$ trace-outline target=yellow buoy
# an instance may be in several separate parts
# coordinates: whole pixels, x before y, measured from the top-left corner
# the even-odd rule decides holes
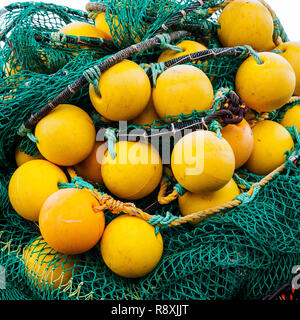
[[[78,164],[74,166],[75,172],[76,170],[77,175],[88,181],[97,183],[102,186],[103,182],[101,171],[101,163],[105,152],[107,148],[107,144],[105,142],[97,141],[96,142],[92,151],[86,159]]]
[[[178,65],[172,67],[161,73],[157,80],[156,86],[153,90],[153,102],[156,111],[161,118],[171,115],[175,115],[192,113],[193,110],[202,111],[206,111],[211,107],[214,97],[212,84],[206,74],[197,67],[190,65]]]
[[[44,158],[58,165],[67,166],[72,166],[86,159],[94,146],[96,138],[96,131],[92,120],[86,112],[80,108],[69,104],[61,104],[46,116],[38,122],[35,131],[35,135],[38,140],[37,147]]]
[[[18,167],[27,162],[33,160],[44,159],[42,155],[40,154],[39,154],[35,156],[31,156],[22,151],[18,148],[16,148],[15,155],[15,157],[16,163]]]
[[[122,199],[134,200],[143,198],[150,194],[158,185],[161,179],[162,173],[162,162],[158,151],[150,143],[144,142],[120,141],[115,144],[115,149],[116,157],[113,159],[107,150],[105,154],[102,165],[102,175],[104,184],[110,191],[114,195]]]
[[[253,147],[253,134],[251,129],[247,121],[244,118],[240,123],[236,124],[230,124],[225,126],[222,130],[222,135],[225,140],[229,143],[233,150],[235,157],[235,167],[236,169],[242,166],[249,158],[251,154]]]
[[[184,40],[175,45],[179,47],[183,50],[180,52],[178,52],[170,49],[163,51],[160,55],[158,59],[158,62],[163,62],[176,58],[193,53],[200,51],[207,50],[207,47],[198,42],[190,40]]]
[[[293,95],[300,96],[300,42],[286,42],[276,47],[276,50],[279,50],[283,52],[281,53],[277,53],[286,59],[291,65],[295,73],[296,77],[296,87]]]
[[[214,132],[200,130],[198,131],[187,134],[176,143],[172,152],[171,161],[171,166],[175,179],[186,189],[191,192],[197,193],[204,192],[215,191],[225,186],[233,176],[235,165],[235,157],[232,149],[228,142],[223,138],[218,138]]]
[[[254,138],[254,145],[253,150],[249,159],[245,164],[244,167],[251,172],[258,175],[267,175],[278,167],[286,161],[285,151],[291,151],[294,147],[293,139],[287,130],[280,124],[273,121],[268,120],[264,120],[257,123],[252,130]]]
[[[128,278],[134,278],[143,277],[154,269],[160,261],[163,251],[163,242],[160,232],[155,236],[155,228],[147,222],[140,218],[126,215],[124,215],[114,219],[113,221],[109,223],[104,232],[100,245],[101,254],[106,265],[115,273],[120,276]]]
[[[200,212],[200,211],[220,206],[232,200],[240,194],[239,188],[232,178],[226,185],[217,191],[196,193],[187,192],[182,196],[178,196],[178,202],[180,210],[183,216],[185,216],[194,213]],[[204,219],[201,217],[198,218],[193,220],[191,223],[195,225]]]
[[[90,84],[89,91],[91,101],[96,110],[107,119],[114,121],[131,120],[138,116],[146,107],[149,101],[151,94],[151,88],[150,81],[145,71],[136,63],[128,60],[124,60],[121,62],[116,64],[104,72],[103,73],[99,82],[99,89],[101,96],[96,93],[92,84]]]
[[[235,82],[236,86],[236,91],[240,97],[246,104],[250,108],[255,110],[258,112],[264,112],[273,111],[285,105],[294,93],[296,82],[295,72],[287,60],[277,54],[270,52],[265,52],[257,54],[263,63],[259,64],[254,57],[250,57],[245,60],[237,71]]]
[[[139,125],[153,124],[156,119],[158,121],[160,118],[155,109],[153,104],[153,100],[152,97],[151,97],[146,107],[142,112],[142,113],[137,116],[136,118],[131,121],[132,124]],[[156,122],[156,126],[158,123],[159,122]]]
[[[217,22],[221,25],[218,31],[218,36],[220,41],[224,47],[229,47],[249,45],[254,49],[258,51],[267,51],[272,50],[275,46],[273,39],[274,25],[272,17],[267,8],[258,1],[254,0],[236,0],[230,2],[222,11]]]
[[[105,19],[105,12],[98,13],[95,19],[95,25],[96,29],[105,34],[105,38],[109,40],[113,40],[110,29]],[[115,17],[115,23],[119,24],[117,19]]]
[[[106,39],[113,40],[113,36],[116,31],[120,31],[124,32],[124,28],[123,27],[120,23],[118,17],[113,15],[109,14],[111,19],[111,24],[110,28],[106,18],[106,12],[100,12],[102,13],[98,13],[95,19],[95,27],[101,32],[105,34]],[[129,28],[128,27],[127,22],[125,25],[130,37],[136,42],[140,42],[141,41],[141,37],[140,33],[144,34],[146,30],[146,27],[140,26],[139,25],[140,31],[137,35],[137,31],[136,27],[133,33],[133,29]],[[115,35],[115,39],[114,40],[120,43],[122,39],[118,39],[118,35]]]
[[[25,267],[25,271],[30,281],[40,290],[47,288],[51,290],[66,286],[69,281],[77,271],[76,262],[76,256],[65,256],[57,252],[47,244],[41,236],[38,236],[33,242],[26,246],[23,252],[23,258]]]
[[[282,125],[285,127],[291,127],[296,126],[297,130],[300,131],[300,105],[296,105],[289,109],[288,109],[283,118],[281,121],[281,125]]]
[[[67,183],[68,181],[66,176],[62,170],[54,164],[44,160],[34,160],[26,162],[15,171],[10,180],[8,189],[9,197],[12,206],[19,215],[28,220],[34,221],[38,221],[40,210],[44,202],[50,195],[59,190],[58,183]]]
[[[174,59],[179,57],[197,52],[204,51],[208,49],[207,47],[200,43],[196,41],[188,40],[184,40],[175,45],[179,47],[184,51],[180,52],[179,52],[172,50],[169,49],[162,52],[158,59],[158,62],[165,62],[169,60]],[[200,68],[205,74],[208,70],[208,61],[206,61]],[[198,61],[193,62],[199,65],[202,64],[202,60],[196,60]],[[209,76],[210,81],[213,81],[214,77],[213,76]]]
[[[40,233],[48,244],[57,251],[66,254],[79,254],[87,251],[94,247],[101,238],[105,225],[105,218],[103,212],[96,212],[94,209],[99,206],[99,202],[92,194],[85,190],[77,189],[61,189],[50,196],[44,203],[41,209],[39,219]]]
[[[81,22],[77,21],[75,22],[69,23],[59,30],[59,33],[62,33],[68,35],[86,37],[105,38],[105,34],[99,30],[93,25],[85,22]]]

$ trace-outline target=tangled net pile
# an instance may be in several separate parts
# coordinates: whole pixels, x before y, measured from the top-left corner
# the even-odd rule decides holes
[[[50,284],[37,287],[34,274],[26,274],[22,254],[24,247],[40,234],[37,225],[23,219],[12,209],[8,197],[8,182],[16,167],[14,155],[17,146],[32,156],[37,152],[35,143],[29,139],[18,135],[19,128],[28,118],[80,77],[90,68],[105,61],[109,57],[133,44],[136,40],[143,41],[163,32],[188,31],[182,39],[201,40],[209,49],[222,48],[217,38],[217,18],[220,11],[230,1],[218,0],[203,1],[187,0],[183,1],[167,0],[105,0],[100,3],[106,8],[108,23],[113,33],[113,41],[102,40],[97,43],[84,39],[63,39],[56,33],[66,24],[75,21],[93,22],[92,14],[48,3],[15,3],[1,10],[0,31],[1,44],[0,59],[0,186],[0,265],[6,269],[6,290],[0,290],[0,299],[206,299],[261,299],[292,279],[291,269],[300,262],[300,235],[299,204],[300,170],[296,162],[287,160],[284,171],[276,174],[254,197],[246,197],[240,205],[228,211],[219,213],[207,218],[195,227],[187,223],[161,230],[164,241],[164,252],[158,267],[142,279],[124,279],[112,273],[105,265],[99,254],[99,246],[79,256],[73,268],[73,276],[66,286],[50,290]],[[234,80],[237,69],[249,54],[248,48],[241,47],[233,50],[233,54],[210,55],[208,59],[204,58],[196,66],[204,69],[206,74],[213,77],[213,85],[216,96],[225,88],[234,90]],[[117,126],[103,121],[95,114],[88,95],[87,84],[68,98],[67,102],[81,107],[91,115],[97,128]],[[157,193],[135,203],[138,208],[163,217],[170,213],[175,216],[181,215],[176,201],[162,206],[152,205],[157,197]],[[151,64],[165,48],[157,46],[134,54],[131,59],[140,64]],[[281,109],[263,116],[279,122],[285,111],[300,102],[296,99]],[[240,176],[247,188],[263,178],[240,169]],[[287,37],[277,18],[274,17],[275,30],[274,39],[280,38],[286,41]],[[176,121],[201,119],[205,114],[196,112],[188,115],[179,115]],[[299,156],[299,135],[294,131],[295,151]],[[53,252],[53,266],[59,261],[59,253]],[[116,216],[107,210],[107,223]],[[120,23],[116,26],[111,16],[118,16]],[[147,125],[148,129],[155,125],[159,128],[156,123]],[[82,40],[87,48],[82,49]],[[257,114],[254,122],[262,115]],[[104,187],[100,190],[107,192]]]

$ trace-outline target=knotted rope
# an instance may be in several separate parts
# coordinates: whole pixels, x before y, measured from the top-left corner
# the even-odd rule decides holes
[[[152,75],[152,79],[153,87],[156,87],[157,77],[165,70],[165,66],[164,62],[159,62],[161,63],[154,63],[146,64],[148,63],[142,64],[139,65],[145,70],[146,73],[149,70],[151,70]]]
[[[83,74],[87,81],[93,85],[94,90],[97,95],[101,96],[101,94],[99,88],[99,80],[101,76],[101,71],[97,64],[94,66],[86,70]]]
[[[165,217],[157,215],[151,215],[138,208],[132,203],[125,203],[115,199],[109,195],[99,191],[91,184],[85,181],[80,177],[78,177],[72,168],[68,168],[68,172],[71,178],[71,183],[60,183],[58,188],[79,188],[85,190],[93,195],[98,200],[99,205],[93,208],[95,213],[107,210],[114,214],[118,214],[123,213],[141,218],[155,226],[156,232],[162,227],[169,227],[181,225],[181,224],[198,220],[199,218],[204,219],[211,216],[226,210],[231,209],[242,204],[246,204],[254,200],[258,194],[260,189],[273,179],[277,175],[281,173],[288,165],[292,164],[299,159],[299,155],[296,151],[290,152],[290,154],[286,162],[272,172],[256,183],[252,184],[248,192],[245,192],[239,195],[233,200],[216,207],[207,209],[184,216],[177,217],[168,212]],[[176,187],[175,191],[179,194],[185,192],[184,188]]]

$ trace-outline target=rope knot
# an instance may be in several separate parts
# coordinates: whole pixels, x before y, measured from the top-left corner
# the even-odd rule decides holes
[[[116,153],[114,149],[115,144],[117,141],[116,134],[115,136],[116,129],[114,128],[107,128],[104,134],[104,138],[108,141],[108,150],[110,155],[114,160],[116,157]]]
[[[165,216],[155,215],[149,220],[147,222],[154,226],[155,226],[155,234],[157,235],[161,228],[169,227],[168,226],[169,224],[178,219],[178,217],[173,215],[173,214],[168,211],[167,211]]]
[[[178,183],[172,188],[177,191],[180,196],[183,196],[187,191],[185,188]]]
[[[182,48],[175,45],[170,44],[171,40],[171,38],[169,34],[165,33],[155,36],[160,40],[160,48],[163,49],[168,49],[173,51],[182,52],[183,52],[183,50]]]
[[[226,116],[222,117],[223,122],[226,124],[236,124],[241,122],[245,117],[248,110],[248,108],[246,105],[234,91],[230,90],[227,94],[227,99],[221,103],[221,105],[220,109],[223,110],[228,110],[233,114],[230,116]]]
[[[216,134],[217,138],[221,139],[222,137],[222,132],[221,134],[222,126],[217,120],[213,120],[210,124],[209,126],[209,130],[212,131],[216,132]]]
[[[86,70],[83,74],[87,81],[92,84],[95,91],[100,97],[101,95],[99,88],[99,80],[101,76],[101,72],[100,68],[96,65]]]
[[[258,52],[254,50],[251,46],[247,45],[243,46],[246,48],[246,52],[252,56],[253,56],[253,57],[260,66],[261,64],[262,66],[263,62],[259,56]]]
[[[235,197],[234,201],[235,200],[241,201],[241,205],[246,204],[253,201],[259,192],[260,188],[261,188],[259,184],[253,184],[252,187],[252,193],[250,192],[247,193],[247,192],[241,194],[236,197]]]
[[[26,128],[23,122],[22,124],[19,128],[17,132],[17,134],[20,136],[25,137],[27,136],[33,143],[37,143],[39,142],[38,140],[34,135],[31,130],[31,129]]]
[[[156,86],[157,77],[165,70],[165,66],[164,62],[159,62],[161,63],[140,64],[140,65],[145,71],[146,72],[149,70],[151,70],[152,75],[152,79],[153,87],[157,87]]]

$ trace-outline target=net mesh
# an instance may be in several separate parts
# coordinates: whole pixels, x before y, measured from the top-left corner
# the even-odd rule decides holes
[[[70,22],[81,21],[93,24],[93,19],[85,12],[46,3],[15,3],[1,11],[0,29],[2,40],[0,55],[0,204],[0,265],[5,266],[6,288],[0,291],[0,299],[69,299],[232,299],[259,299],[273,292],[292,278],[291,271],[293,266],[299,264],[300,258],[299,192],[300,182],[299,167],[289,161],[285,170],[260,190],[254,201],[247,202],[229,211],[220,213],[204,220],[195,227],[188,224],[160,230],[164,240],[164,250],[162,258],[156,269],[145,277],[136,280],[122,278],[112,273],[105,265],[99,252],[99,245],[79,256],[73,257],[71,266],[57,253],[53,253],[42,239],[38,238],[40,234],[37,224],[22,219],[12,208],[9,201],[7,188],[11,176],[16,169],[15,150],[17,146],[28,154],[33,155],[37,152],[36,144],[26,138],[18,139],[17,132],[20,126],[27,118],[82,75],[84,71],[131,44],[150,38],[177,13],[186,10],[185,20],[179,19],[167,31],[186,30],[192,31],[192,36],[184,38],[202,42],[209,48],[220,47],[216,35],[218,14],[225,0],[207,0],[201,9],[188,10],[195,1],[149,0],[111,0],[100,2],[106,4],[106,18],[114,39],[112,43],[104,43],[96,45],[78,44],[76,38],[71,44],[56,36],[60,29]],[[234,89],[235,73],[246,56],[242,54],[238,57],[222,57],[208,59],[192,64],[202,69],[209,77],[213,77],[214,93],[223,87]],[[96,128],[117,126],[117,124],[103,122],[92,106],[88,94],[88,89],[85,85],[66,102],[79,106],[89,113],[94,121]],[[164,216],[169,212],[176,216],[181,215],[176,201],[164,206],[152,207],[157,195],[158,190],[143,200],[136,201],[136,206],[146,211],[151,208],[151,214]],[[30,256],[38,262],[41,258],[47,266],[42,280],[34,269],[28,272],[22,250],[35,247]],[[153,48],[134,55],[132,60],[140,64],[155,63],[163,48]],[[244,184],[258,182],[262,178],[241,169],[236,173],[243,178]],[[299,102],[295,102],[269,115],[271,119],[279,122],[287,109]],[[176,120],[199,119],[206,114],[195,112],[187,115],[177,115]],[[56,270],[62,271],[61,286],[56,288],[52,285]],[[106,224],[116,217],[106,210]],[[299,146],[294,135],[297,151]],[[132,125],[128,128],[137,128],[140,126]]]

